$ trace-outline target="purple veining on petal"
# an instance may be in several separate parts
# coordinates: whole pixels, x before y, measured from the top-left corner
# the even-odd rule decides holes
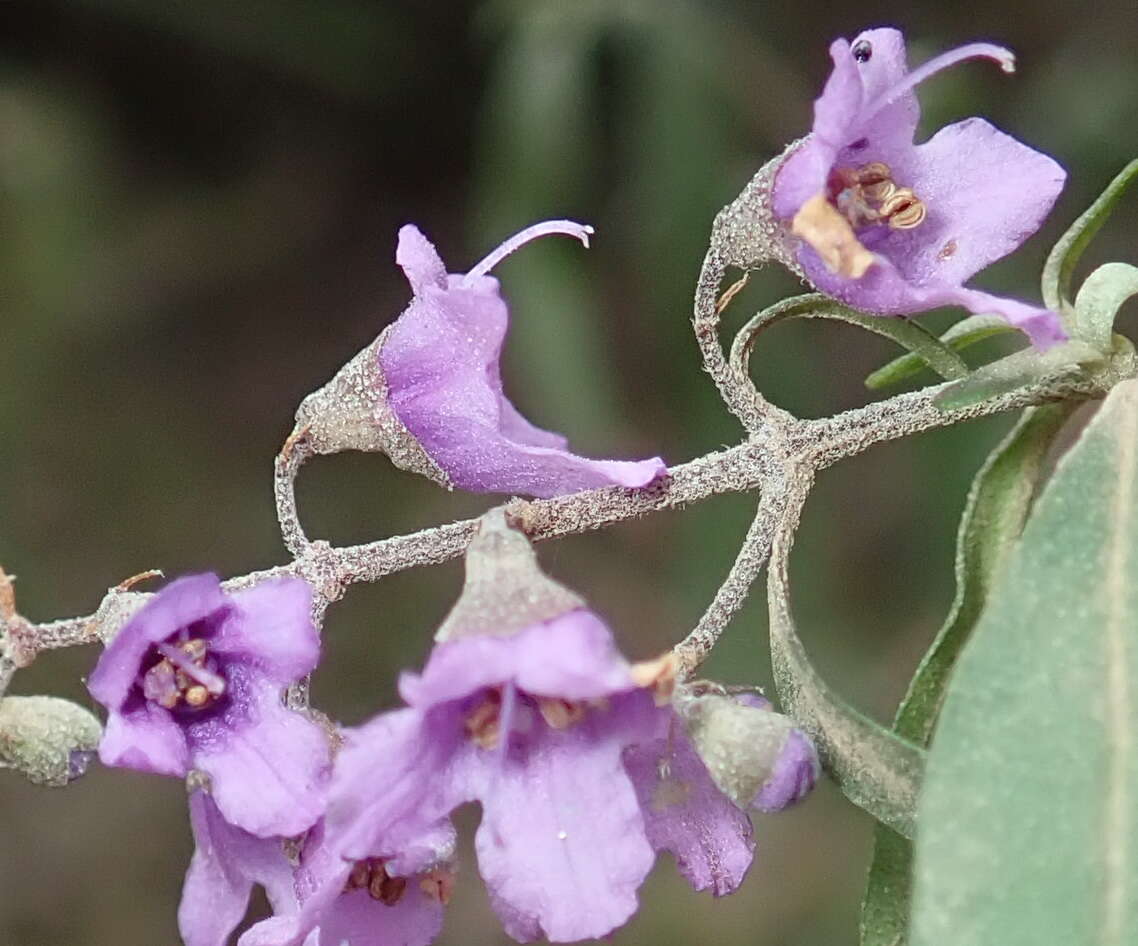
[[[537,428],[524,419],[503,393],[500,358],[510,316],[496,280],[485,273],[504,256],[538,236],[556,233],[579,238],[585,245],[591,228],[569,221],[550,221],[526,229],[492,252],[465,276],[448,275],[435,249],[414,226],[403,226],[395,258],[408,277],[414,294],[411,303],[388,332],[379,353],[389,407],[456,487],[478,492],[505,492],[547,497],[605,485],[642,487],[668,472],[662,460],[626,461],[591,460],[570,453],[562,436]]]
[[[811,741],[799,730],[791,730],[770,776],[760,789],[751,803],[753,807],[765,812],[775,812],[802,800],[813,788],[820,774],[820,765],[816,751]]]
[[[1065,171],[1055,162],[976,118],[945,127],[923,145],[913,143],[919,111],[912,89],[933,74],[970,58],[991,58],[1009,72],[1015,64],[1010,52],[993,44],[971,44],[942,54],[910,73],[906,66],[903,40],[898,30],[880,29],[863,32],[852,44],[838,39],[830,48],[835,67],[815,107],[814,132],[786,157],[776,175],[772,196],[773,211],[800,238],[796,261],[817,289],[866,312],[901,316],[945,305],[959,305],[974,312],[996,314],[1026,333],[1037,348],[1044,349],[1067,337],[1055,312],[963,286],[970,276],[1019,247],[1039,226],[1052,207],[1065,181]]]

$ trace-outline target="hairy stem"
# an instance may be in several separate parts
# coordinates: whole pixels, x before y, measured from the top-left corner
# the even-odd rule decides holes
[[[933,404],[943,385],[897,396],[822,420],[779,420],[737,446],[700,457],[672,468],[670,476],[644,489],[605,487],[544,500],[513,500],[506,505],[507,514],[533,540],[538,541],[592,531],[658,511],[681,507],[716,495],[767,488],[773,498],[779,494],[784,470],[791,466],[815,471],[862,452],[876,443],[967,420],[1068,397],[1085,398],[1102,396],[1102,389],[1089,383],[1081,387],[1068,386],[1061,391],[1045,386],[1026,388],[957,411],[943,412]],[[297,517],[293,483],[302,464],[313,455],[303,431],[286,444],[277,460],[275,484],[279,516],[293,562],[227,580],[224,585],[232,591],[276,577],[295,576],[307,580],[314,588],[314,618],[320,625],[325,609],[352,584],[374,581],[409,568],[439,564],[462,556],[477,528],[479,519],[463,520],[369,543],[339,548],[306,539]],[[25,622],[20,637],[34,643],[34,651],[107,639],[149,595],[113,587],[92,615],[41,624]],[[757,537],[745,563],[742,553],[725,586],[688,640],[681,645],[693,657],[701,652],[695,641],[716,638],[746,596],[741,590],[770,525],[762,507],[750,534]],[[0,655],[0,684],[4,679],[4,657]],[[780,436],[768,436],[771,426]]]
[[[696,626],[674,650],[680,661],[680,678],[690,677],[711,652],[729,623],[744,604],[752,586],[767,562],[777,521],[776,511],[782,504],[781,486],[771,483],[764,487],[758,510],[726,579]]]
[[[729,410],[737,417],[748,432],[755,434],[771,428],[783,428],[795,422],[791,415],[767,402],[756,389],[747,376],[728,363],[719,335],[719,327],[721,311],[734,293],[734,286],[725,293],[721,305],[719,291],[726,269],[723,258],[712,249],[705,257],[698,280],[694,306],[693,327],[705,369],[711,376]]]

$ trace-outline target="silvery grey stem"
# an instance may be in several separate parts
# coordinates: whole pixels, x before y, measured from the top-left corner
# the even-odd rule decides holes
[[[1064,400],[1083,400],[1103,397],[1108,389],[1097,380],[1051,386],[1046,383],[1021,388],[960,409],[945,411],[935,405],[935,399],[951,382],[900,395],[826,418],[799,422],[790,432],[790,452],[819,470],[861,453],[876,444],[967,421],[1049,402]]]
[[[299,426],[285,442],[274,463],[274,491],[277,514],[283,541],[288,551],[295,557],[301,556],[310,545],[300,522],[295,495],[295,480],[303,463],[314,454],[311,441],[305,428]]]
[[[728,363],[719,335],[721,309],[719,292],[727,266],[723,256],[712,246],[703,261],[695,295],[693,327],[705,369],[711,376],[728,408],[739,420],[750,434],[765,430],[770,425],[781,426],[792,420],[789,414],[769,404],[759,393],[748,377]]]
[[[966,420],[1071,396],[1097,397],[1102,391],[1060,392],[1045,388],[1026,388],[959,411],[943,413],[932,404],[943,385],[898,396],[822,420],[794,421],[776,436],[754,435],[752,439],[674,467],[669,477],[642,490],[606,487],[544,500],[513,500],[504,507],[514,523],[535,541],[588,532],[658,511],[685,506],[719,494],[757,490],[792,463],[815,471],[863,451],[875,443]],[[285,540],[297,549],[293,562],[227,580],[224,586],[233,590],[285,575],[305,578],[314,588],[314,618],[319,624],[327,607],[351,584],[373,581],[413,567],[439,564],[461,556],[478,528],[478,519],[464,520],[374,542],[339,548],[307,540],[297,522],[290,481],[287,490],[278,478],[278,503],[284,495],[282,522],[294,523]],[[150,595],[114,587],[92,615],[41,624],[27,622],[22,636],[36,641],[35,650],[107,639]],[[286,479],[294,474],[306,452],[301,444],[277,466]],[[711,609],[730,617],[713,604],[701,625],[705,630],[716,623]],[[3,678],[6,657],[0,655],[0,683]],[[737,592],[724,591],[724,603]],[[764,527],[757,523],[751,531],[761,533]]]
[[[696,626],[674,650],[680,662],[679,674],[682,679],[690,678],[702,662],[708,657],[729,623],[744,604],[752,586],[767,563],[773,536],[777,523],[777,512],[783,505],[784,481],[774,478],[762,487],[762,495],[756,515],[750,526],[741,548],[725,580]]]

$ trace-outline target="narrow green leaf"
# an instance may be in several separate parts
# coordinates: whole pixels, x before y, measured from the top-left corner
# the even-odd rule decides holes
[[[1129,162],[1090,207],[1071,226],[1054,246],[1049,255],[1042,273],[1042,296],[1047,307],[1069,318],[1071,310],[1070,299],[1070,286],[1074,270],[1086,247],[1108,218],[1128,187],[1138,176],[1138,160]]]
[[[1112,262],[1099,267],[1089,275],[1082,285],[1077,295],[1075,305],[1075,331],[1081,340],[1104,352],[1110,352],[1114,324],[1118,310],[1130,298],[1138,294],[1138,268],[1122,262]]]
[[[968,367],[955,352],[934,335],[915,322],[906,319],[871,315],[856,311],[822,294],[808,294],[784,300],[762,311],[750,319],[735,337],[729,360],[736,370],[746,373],[749,354],[758,336],[762,331],[779,322],[794,318],[814,318],[842,321],[890,339],[910,352],[920,365],[926,365],[946,380],[962,379],[968,374]]]
[[[848,799],[903,836],[911,837],[914,829],[916,800],[924,765],[924,750],[903,739],[862,714],[833,692],[813,667],[798,636],[791,613],[788,568],[788,558],[805,491],[802,487],[793,500],[798,505],[783,517],[773,541],[768,571],[768,600],[773,673],[783,707],[814,740],[824,767]]]
[[[1019,331],[997,315],[974,315],[955,323],[940,336],[940,341],[954,351],[959,352],[988,338]],[[865,379],[865,386],[872,390],[879,390],[902,382],[917,374],[927,366],[926,360],[913,353],[908,353],[897,358],[878,369]]]
[[[1116,387],[1044,491],[953,674],[932,749],[920,804],[912,935],[913,946],[1039,946],[1125,946],[1138,942],[1138,603],[1138,381],[1124,381]]]
[[[981,367],[964,379],[949,386],[934,399],[935,406],[943,411],[957,410],[1030,385],[1059,382],[1066,379],[1075,380],[1085,375],[1088,368],[1099,365],[1106,359],[1104,353],[1077,339],[1073,339],[1041,353],[1032,348],[1024,349],[1004,358]]]
[[[1027,410],[1014,428],[989,456],[973,482],[958,531],[956,561],[956,594],[948,616],[917,670],[894,722],[894,732],[918,745],[929,744],[949,674],[960,651],[979,618],[994,579],[1022,532],[1049,448],[1078,404],[1061,402]],[[883,825],[878,825],[861,918],[861,946],[899,946],[904,943],[908,928],[912,844]]]

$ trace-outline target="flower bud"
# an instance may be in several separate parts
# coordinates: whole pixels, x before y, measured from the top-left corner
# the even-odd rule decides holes
[[[67,700],[46,696],[9,696],[0,703],[0,767],[9,767],[18,770],[34,783],[53,786],[62,786],[82,775],[95,752],[101,735],[101,727],[95,716],[85,709]]]
[[[802,799],[813,787],[820,773],[818,757],[810,740],[786,716],[772,711],[765,699],[745,695],[737,698],[714,692],[696,695],[685,694],[677,698],[676,707],[684,720],[692,743],[718,788],[740,807],[772,812],[789,806]]]

